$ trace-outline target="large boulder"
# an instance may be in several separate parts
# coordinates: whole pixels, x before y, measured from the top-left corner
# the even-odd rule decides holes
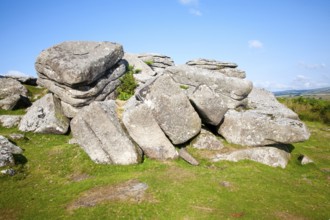
[[[169,57],[168,56],[154,53],[142,53],[144,54],[139,54],[137,55],[139,59],[140,59],[151,67],[152,69],[153,70],[158,73],[162,73],[164,69],[165,69],[170,66],[174,66],[174,64],[173,60]]]
[[[0,108],[6,110],[10,110],[22,107],[30,106],[30,102],[27,97],[28,96],[28,92],[26,88],[18,81],[14,79],[10,78],[0,78]]]
[[[252,110],[243,111],[229,110],[225,115],[223,123],[219,127],[218,131],[228,142],[241,145],[250,146],[258,146],[269,145],[279,143],[284,143],[286,144],[304,141],[308,139],[310,134],[307,128],[303,122],[289,118],[277,117],[271,114],[266,114]]]
[[[125,53],[123,59],[127,61],[130,66],[133,66],[136,73],[133,75],[136,80],[141,83],[144,83],[151,79],[153,79],[157,73],[150,68],[152,67],[149,66],[135,54]]]
[[[122,45],[110,42],[72,41],[67,41],[49,48],[41,52],[35,63],[35,67],[39,77],[46,78],[68,86],[71,86],[83,84],[91,84],[99,78],[104,75],[104,73],[118,62],[124,55]]]
[[[14,127],[18,125],[22,117],[23,116],[17,115],[0,115],[0,122],[1,126],[6,127],[4,128],[9,128]]]
[[[24,151],[21,148],[11,143],[8,139],[1,135],[0,136],[0,167],[2,167],[15,164],[15,160],[14,159],[13,154],[20,154]]]
[[[144,103],[135,107],[126,109],[123,114],[123,122],[128,132],[133,139],[140,147],[143,150],[144,154],[150,158],[155,159],[163,160],[170,159],[174,159],[178,157],[178,154],[175,148],[172,144],[167,138],[163,132],[152,114],[150,109]]]
[[[245,78],[246,76],[245,72],[241,70],[237,69],[236,70],[237,64],[228,62],[224,62],[211,59],[195,59],[197,60],[193,60],[186,62],[186,64],[192,66],[204,69],[206,69],[218,72],[230,77]]]
[[[168,73],[160,76],[150,84],[146,85],[143,89],[138,92],[139,99],[143,100],[151,110],[152,113],[160,127],[174,144],[181,144],[187,142],[199,133],[201,128],[201,120],[189,101],[184,92],[180,89],[180,85],[175,82]]]
[[[89,104],[94,101],[102,101],[106,99],[121,83],[119,79],[125,73],[126,69],[125,62],[120,62],[113,68],[109,69],[105,74],[92,84],[88,85],[83,85],[72,88],[68,86],[54,81],[48,78],[41,76],[38,79],[38,84],[46,88],[52,92],[64,102],[74,107],[80,108]]]
[[[210,131],[203,128],[202,127],[200,134],[191,142],[191,146],[194,148],[198,149],[215,150],[220,150],[224,148],[224,146],[217,136],[216,136],[211,132]]]
[[[258,162],[269,166],[285,168],[290,158],[290,153],[287,152],[281,149],[280,149],[273,147],[256,147],[258,148],[254,148],[234,151],[229,153],[221,154],[216,155],[212,160],[214,162],[225,160],[230,161],[237,162],[241,160],[250,160]]]
[[[23,117],[19,125],[19,130],[26,132],[46,133],[55,134],[63,134],[67,133],[69,126],[69,120],[63,113],[61,105],[60,100],[51,94],[49,93],[40,99],[34,102],[27,112]]]
[[[94,102],[79,111],[77,115],[71,120],[71,128],[73,136],[77,142],[84,150],[94,162],[105,164],[114,164],[121,165],[136,164],[140,162],[142,154],[125,133],[119,121],[117,114],[118,110],[115,101],[111,100],[100,102]]]

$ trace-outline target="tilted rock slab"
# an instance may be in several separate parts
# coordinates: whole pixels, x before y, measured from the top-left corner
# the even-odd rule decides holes
[[[192,66],[204,69],[206,69],[218,72],[230,77],[244,78],[246,77],[246,73],[244,71],[237,69],[236,70],[237,65],[236,63],[224,62],[211,59],[195,59],[197,60],[193,60],[186,62],[186,64]]]
[[[30,102],[27,97],[28,96],[28,92],[26,88],[18,81],[14,79],[10,78],[1,77],[0,80],[0,109],[9,110],[10,110],[21,107],[26,107],[30,105]]]
[[[44,133],[55,134],[63,134],[67,133],[69,126],[69,120],[63,113],[61,106],[60,100],[55,97],[49,93],[40,99],[34,102],[32,106],[30,107],[28,111],[23,117],[19,125],[19,130],[26,132]]]
[[[49,48],[41,52],[35,63],[35,67],[38,73],[38,76],[42,78],[46,78],[68,86],[80,85],[81,84],[87,85],[92,83],[105,74],[105,72],[117,63],[122,58],[124,54],[122,46],[119,44],[108,42],[75,41],[67,41],[69,42],[64,42]]]
[[[217,125],[222,121],[224,115],[228,109],[233,109],[240,105],[244,105],[246,98],[252,89],[252,83],[245,79],[230,77],[223,74],[208,70],[186,65],[180,65],[182,66],[169,67],[163,72],[170,75],[174,80],[174,81],[182,85],[182,87],[186,89],[185,92],[189,97],[201,117],[206,124]]]
[[[123,165],[136,164],[141,161],[142,154],[134,144],[128,137],[121,126],[121,125],[117,116],[117,107],[115,101],[111,100],[100,102],[94,102],[80,110],[76,116],[71,120],[71,128],[73,136],[77,142],[84,150],[94,162],[104,164],[112,164]]]
[[[2,167],[15,164],[15,160],[14,159],[13,154],[19,154],[23,153],[23,150],[19,147],[10,142],[8,139],[1,135],[0,136],[0,167]]]
[[[152,79],[158,74],[154,71],[153,71],[151,67],[149,66],[139,58],[138,59],[138,55],[127,53],[125,53],[123,59],[127,61],[129,65],[133,66],[134,68],[134,70],[138,70],[141,72],[133,74],[134,78],[139,82],[144,83],[151,79]]]
[[[223,160],[237,162],[241,160],[250,160],[258,162],[269,166],[285,168],[290,158],[290,153],[287,152],[283,150],[273,147],[258,147],[256,148],[255,148],[240,150],[224,154],[219,154],[211,161],[215,162]]]
[[[309,138],[310,134],[307,128],[303,122],[289,118],[277,117],[273,115],[265,114],[251,110],[243,111],[239,112],[235,110],[229,110],[225,115],[223,123],[219,127],[218,131],[228,142],[246,146],[258,146],[269,145],[279,143],[283,143],[287,144],[292,143],[305,141]]]
[[[150,67],[153,68],[151,69],[158,73],[162,73],[164,69],[165,69],[170,66],[174,66],[174,64],[173,60],[169,57],[168,56],[154,53],[144,53],[142,54],[137,54],[138,58],[145,62],[150,63]]]
[[[223,149],[224,147],[223,143],[212,133],[209,131],[203,128],[202,127],[200,134],[191,142],[191,146],[194,148],[198,149],[217,150]]]
[[[123,122],[131,137],[140,147],[143,150],[144,154],[150,158],[159,160],[174,159],[178,157],[178,153],[175,148],[165,135],[157,123],[150,109],[144,103],[133,108],[128,109],[124,111],[123,116]]]
[[[165,74],[158,77],[158,78],[138,92],[138,97],[144,101],[151,110],[152,113],[160,127],[169,138],[173,144],[181,144],[186,142],[191,139],[199,133],[201,128],[201,120],[189,101],[189,100],[178,84],[167,74]]]

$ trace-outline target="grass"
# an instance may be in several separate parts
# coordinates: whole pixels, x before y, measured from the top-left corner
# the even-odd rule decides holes
[[[127,100],[134,95],[135,91],[135,89],[138,85],[133,75],[136,71],[134,70],[134,66],[129,66],[126,73],[120,79],[121,83],[117,88],[116,90],[118,94],[118,99],[123,101]]]
[[[191,151],[201,162],[200,166],[191,166],[181,160],[162,162],[145,159],[144,164],[128,166],[115,166],[94,164],[79,146],[67,144],[71,135],[53,135],[26,133],[26,139],[15,142],[25,150],[23,154],[26,159],[20,159],[21,164],[16,167],[18,174],[12,177],[8,176],[0,176],[0,219],[234,219],[238,218],[247,219],[329,219],[330,215],[330,151],[329,144],[330,140],[329,125],[313,122],[306,122],[312,133],[311,139],[304,143],[295,144],[291,160],[286,169],[274,168],[248,161],[244,161],[236,163],[226,162],[212,163],[205,159],[198,157],[195,151]],[[94,187],[111,185],[123,182],[130,179],[137,179],[149,185],[148,191],[155,200],[138,203],[124,202],[110,202],[87,208],[81,208],[75,211],[68,211],[67,206],[84,192]],[[298,157],[302,154],[308,155],[316,163],[303,166],[299,164]],[[0,127],[0,134],[7,136],[12,133],[19,132],[16,128],[7,129]],[[88,177],[80,181],[75,180],[80,176]],[[230,184],[224,187],[223,182]]]

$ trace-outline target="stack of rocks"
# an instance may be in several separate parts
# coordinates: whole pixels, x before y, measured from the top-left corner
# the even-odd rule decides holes
[[[112,96],[120,83],[119,78],[126,72],[126,63],[121,60],[124,54],[122,46],[118,44],[109,42],[93,42],[79,41],[77,42],[64,42],[47,49],[41,52],[36,61],[35,66],[39,77],[37,83],[55,94],[55,96],[61,100],[61,104],[65,115],[71,118],[76,114],[78,110],[94,101],[102,101]]]
[[[156,73],[162,73],[164,69],[165,69],[170,66],[174,66],[174,62],[173,61],[170,57],[163,55],[153,53],[149,54],[143,53],[145,54],[138,54],[137,57],[139,58],[152,68]]]
[[[195,59],[197,60],[193,60],[186,62],[187,65],[192,66],[193,66],[218,72],[230,77],[245,78],[246,76],[245,72],[241,70],[237,69],[236,70],[237,64],[229,62],[223,62],[211,59]]]

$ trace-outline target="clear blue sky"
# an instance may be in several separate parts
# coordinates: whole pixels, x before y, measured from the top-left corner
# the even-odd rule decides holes
[[[54,1],[36,0],[0,0],[0,74],[5,74],[19,72],[29,75],[36,76],[34,65],[35,59],[42,50],[63,41],[74,40],[109,41],[121,43],[125,51],[133,53],[150,52],[160,53],[172,57],[176,64],[182,64],[191,59],[200,58],[207,58],[238,63],[240,69],[245,70],[248,78],[257,86],[266,88],[273,91],[278,90],[312,88],[330,86],[330,0],[171,0],[58,0]]]

